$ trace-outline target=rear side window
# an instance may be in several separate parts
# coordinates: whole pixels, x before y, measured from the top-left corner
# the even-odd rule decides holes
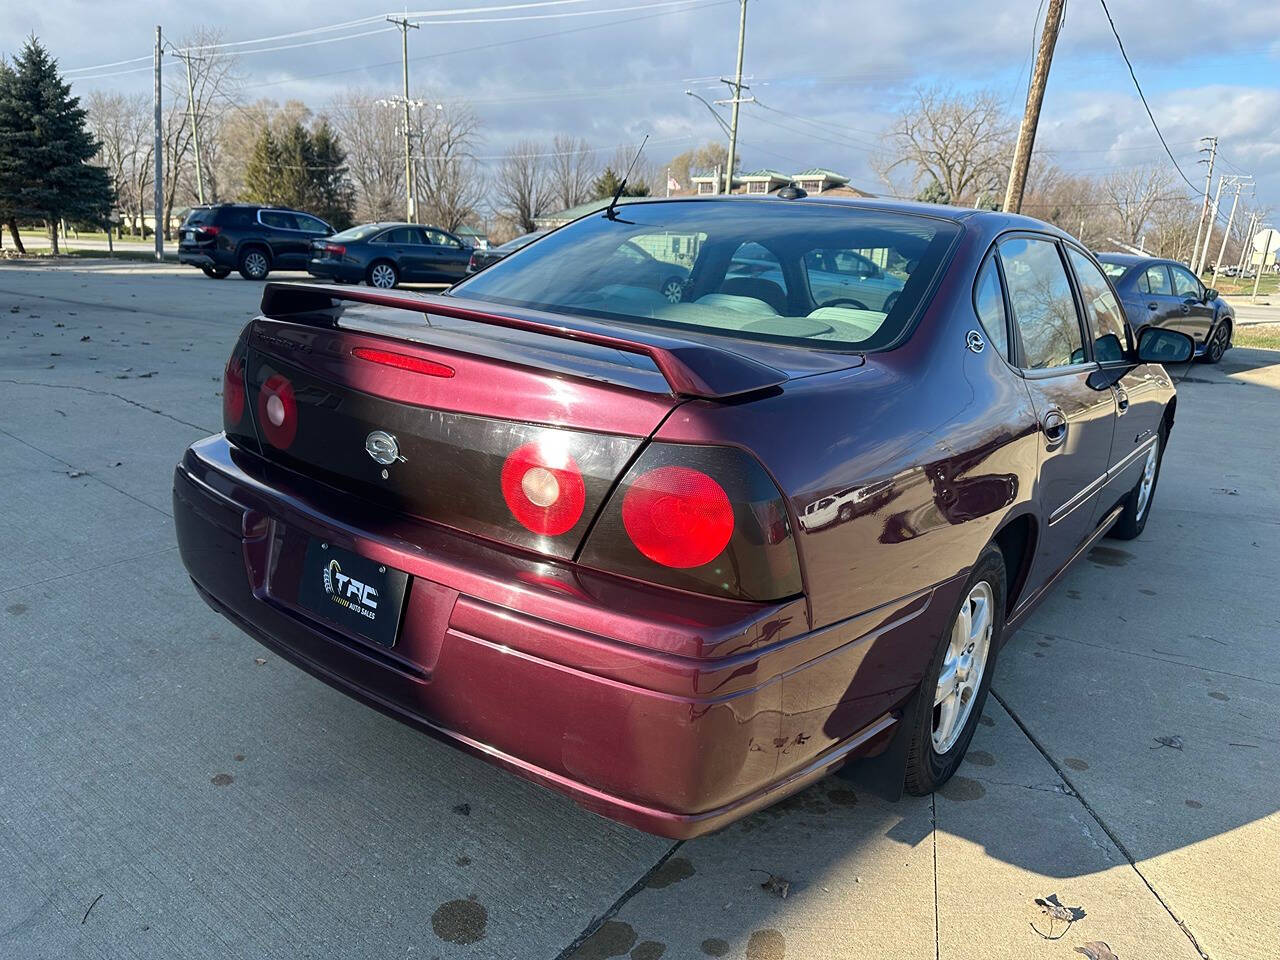
[[[189,226],[213,224],[217,211],[211,208],[201,208],[197,207],[190,210],[190,211],[183,225]]]
[[[1194,275],[1184,268],[1171,266],[1170,271],[1173,276],[1173,280],[1175,295],[1179,297],[1200,299],[1201,295],[1201,285]]]
[[[1164,265],[1153,265],[1145,270],[1139,281],[1139,290],[1144,293],[1156,295],[1172,295],[1172,289],[1167,270]]]
[[[1124,314],[1111,289],[1100,271],[1086,256],[1074,248],[1068,247],[1068,255],[1076,275],[1085,309],[1094,337],[1094,357],[1100,362],[1124,361],[1127,346],[1127,335]]]
[[[459,242],[444,232],[426,227],[423,232],[426,238],[426,243],[431,245],[448,247],[456,249],[460,247]]]
[[[328,234],[332,233],[331,228],[325,223],[317,218],[304,214],[294,214],[295,221],[300,229],[308,232]]]
[[[280,229],[298,229],[293,215],[282,211],[272,210],[261,210],[258,215],[261,223],[269,227]]]
[[[982,326],[993,346],[1004,357],[1008,358],[1008,331],[1005,304],[997,266],[994,257],[989,257],[979,273],[974,292],[974,306]]]
[[[1086,363],[1080,325],[1070,284],[1056,244],[1052,240],[1028,237],[1014,237],[1000,242],[999,248],[1009,293],[1009,301],[1022,343],[1024,369],[1044,369]]]
[[[422,245],[419,230],[409,227],[401,227],[388,230],[376,238],[375,242],[404,245]]]

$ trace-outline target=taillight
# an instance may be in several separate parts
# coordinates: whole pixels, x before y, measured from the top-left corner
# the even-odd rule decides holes
[[[579,555],[580,564],[607,572],[701,593],[754,601],[772,601],[798,595],[802,590],[798,558],[785,501],[771,478],[752,456],[736,448],[653,442],[645,448],[604,505]]]
[[[214,237],[220,233],[220,227],[215,225],[203,225],[198,228],[199,231],[208,237]]]
[[[258,392],[258,423],[262,436],[273,446],[281,450],[289,449],[297,433],[297,405],[293,384],[282,374],[276,373],[267,378]]]
[[[476,254],[473,253],[469,259],[468,270],[474,271],[478,269],[478,263]]]
[[[533,442],[519,447],[508,456],[501,471],[500,483],[504,499],[511,513],[520,524],[531,532],[546,536],[557,536],[571,530],[582,516],[586,494],[582,472],[574,458],[556,444]]]
[[[734,513],[728,497],[723,488],[706,473],[680,466],[663,466],[640,475],[628,487],[621,506],[623,526],[631,541],[642,554],[661,566],[683,569],[701,566],[715,559],[728,544],[734,530]]]
[[[224,371],[223,394],[224,429],[229,433],[240,425],[244,413],[245,401],[245,382],[244,377],[245,363],[243,354],[237,351],[229,359]]]
[[[443,378],[451,378],[456,374],[452,367],[422,358],[396,352],[372,348],[357,347],[352,349],[352,355],[360,359],[421,374]]]
[[[323,248],[325,252],[334,258],[340,258],[344,256],[346,252],[346,249],[344,245],[326,243]]]

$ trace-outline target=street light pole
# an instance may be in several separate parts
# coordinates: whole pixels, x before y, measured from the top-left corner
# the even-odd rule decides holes
[[[411,223],[416,222],[416,210],[411,153],[409,79],[407,48],[408,29],[418,29],[419,25],[405,18],[395,18],[387,15],[386,20],[400,28],[402,36],[403,96],[403,122],[407,220]]]
[[[154,137],[153,152],[154,170],[153,183],[155,260],[162,261],[164,256],[162,220],[163,216],[163,143],[162,120],[162,27],[157,24],[156,31],[154,57]],[[142,226],[145,237],[145,219]]]

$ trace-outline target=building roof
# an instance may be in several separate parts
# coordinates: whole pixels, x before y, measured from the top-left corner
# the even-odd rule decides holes
[[[784,182],[789,182],[793,179],[792,175],[784,173],[775,169],[764,168],[750,173],[741,174],[736,178],[744,181],[751,180],[776,180]]]
[[[841,183],[849,183],[849,178],[829,169],[823,168],[812,168],[792,175],[796,179],[804,178],[809,179],[819,178]]]

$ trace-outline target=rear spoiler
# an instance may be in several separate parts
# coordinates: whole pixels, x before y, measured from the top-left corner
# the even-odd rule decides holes
[[[391,290],[386,291],[330,284],[268,282],[260,306],[264,317],[315,326],[336,327],[345,302],[359,302],[472,321],[600,346],[650,358],[675,395],[720,400],[778,386],[790,379],[785,372],[725,348],[699,341],[674,338],[660,333],[539,311],[504,307],[502,314],[494,314],[490,303],[453,297]]]

